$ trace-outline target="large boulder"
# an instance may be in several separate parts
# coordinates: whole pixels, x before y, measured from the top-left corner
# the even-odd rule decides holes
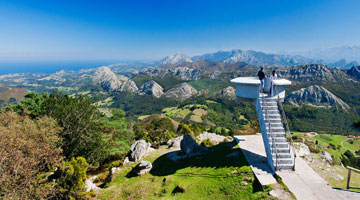
[[[231,137],[227,137],[220,135],[215,134],[215,133],[204,132],[202,133],[198,136],[197,135],[197,139],[201,142],[204,140],[208,139],[209,140],[214,144],[216,145],[223,142],[231,142],[233,139]]]
[[[167,142],[168,148],[175,147],[180,147],[180,144],[183,138],[183,136],[181,136],[171,139]]]
[[[196,142],[190,135],[186,134],[183,138],[180,143],[181,152],[182,152],[187,155],[192,154],[200,153],[201,151],[205,150],[205,147],[201,146],[198,144]]]
[[[302,143],[300,143],[300,145],[298,155],[301,157],[305,157],[310,155],[310,151],[308,146],[306,144]]]
[[[143,155],[150,151],[151,149],[151,144],[146,142],[145,140],[139,140],[137,141],[131,145],[130,149],[129,160],[131,161],[135,161],[135,162],[141,159]]]
[[[85,184],[84,182],[85,186],[86,192],[90,192],[91,190],[96,191],[101,189],[101,188],[97,186],[93,183],[94,181],[97,177],[98,176],[94,176],[90,178],[85,180]]]
[[[333,160],[331,154],[326,151],[322,151],[321,153],[322,159],[330,164],[333,164]]]
[[[138,176],[143,175],[151,171],[152,167],[152,164],[148,161],[142,161],[132,169],[133,174]]]

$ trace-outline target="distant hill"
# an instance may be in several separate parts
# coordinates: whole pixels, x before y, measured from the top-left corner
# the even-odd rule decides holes
[[[355,46],[344,46],[329,48],[324,48],[314,49],[309,51],[297,52],[291,54],[294,55],[300,55],[313,59],[320,59],[324,60],[329,63],[338,61],[344,59],[348,61],[355,61],[360,64],[360,46],[353,45]]]
[[[31,91],[24,88],[9,88],[2,84],[0,84],[0,107],[3,106],[10,104],[15,104],[23,99],[25,95],[26,94]]]

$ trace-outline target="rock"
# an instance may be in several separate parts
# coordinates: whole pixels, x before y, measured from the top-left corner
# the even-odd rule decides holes
[[[198,153],[206,149],[206,147],[201,146],[198,144],[196,142],[190,135],[186,134],[183,138],[180,143],[181,151],[182,152],[187,155],[194,154]]]
[[[171,139],[167,142],[168,148],[176,147],[180,147],[180,143],[183,138],[183,136],[181,136]]]
[[[85,181],[85,186],[86,192],[92,191],[90,190],[97,191],[101,189],[101,188],[95,185],[93,182],[97,177],[98,176],[94,176],[86,180]]]
[[[152,164],[148,161],[142,161],[132,169],[132,172],[138,176],[143,175],[151,171],[152,167]]]
[[[111,170],[111,175],[112,175],[119,172],[121,169],[120,167],[112,167]]]
[[[300,143],[300,146],[298,154],[300,157],[305,157],[310,155],[310,152],[309,148],[306,144],[302,143]]]
[[[136,92],[138,89],[134,81],[131,80],[124,76],[118,76],[107,67],[103,66],[104,67],[97,68],[97,69],[94,74],[93,79],[95,82],[100,83],[103,89],[111,92],[124,91]]]
[[[152,80],[148,82],[147,82],[140,87],[138,92],[136,93],[140,95],[149,94],[147,95],[152,95],[158,98],[160,97],[164,94],[163,89],[158,83]]]
[[[177,98],[183,100],[190,98],[197,95],[198,93],[198,91],[188,84],[186,83],[181,83],[180,85],[176,86],[176,87],[169,90],[164,94],[166,97],[173,98]]]
[[[129,158],[130,157],[126,156],[123,162],[123,165],[125,165],[129,163],[130,161],[129,162]]]
[[[143,155],[150,151],[151,144],[146,142],[145,140],[139,140],[137,141],[131,145],[130,150],[129,159],[130,161],[134,161],[136,162],[141,159]]]
[[[197,136],[197,138],[201,143],[204,140],[209,139],[212,143],[216,145],[223,142],[231,142],[233,139],[231,137],[227,137],[215,134],[216,133],[209,133],[204,131],[204,132],[200,134],[201,135]]]
[[[322,159],[330,164],[334,163],[333,162],[332,157],[327,151],[322,151],[321,153]]]
[[[234,87],[229,86],[225,88],[216,94],[216,96],[224,98],[231,100],[235,100],[236,96],[235,98],[235,93],[236,91]]]
[[[344,177],[339,174],[337,174],[337,175],[340,180],[344,180]]]
[[[323,87],[317,85],[313,85],[306,88],[302,88],[299,90],[290,93],[285,99],[285,103],[293,105],[305,104],[316,107],[330,107],[339,108],[345,110],[346,110],[350,109],[349,105],[344,102],[332,93]]]

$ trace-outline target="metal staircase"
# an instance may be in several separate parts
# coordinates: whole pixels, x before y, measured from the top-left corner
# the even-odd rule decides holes
[[[256,104],[257,111],[265,148],[267,155],[268,163],[271,168],[275,171],[280,170],[295,170],[295,157],[296,155],[293,146],[290,132],[288,126],[284,110],[280,101],[274,97],[263,95],[258,98]],[[283,128],[285,123],[286,130]],[[284,116],[282,121],[281,116]],[[280,107],[281,113],[279,110]],[[286,134],[288,137],[287,139]],[[289,145],[288,140],[290,143]]]

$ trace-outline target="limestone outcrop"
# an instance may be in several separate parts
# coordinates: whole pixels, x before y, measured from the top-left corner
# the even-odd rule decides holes
[[[344,110],[348,110],[350,108],[349,105],[344,102],[339,98],[325,88],[321,86],[315,85],[313,85],[306,88],[302,88],[299,90],[290,93],[285,99],[285,103],[293,105],[297,105],[304,104],[316,107],[330,107],[339,108]]]
[[[181,83],[181,84],[167,91],[164,95],[165,96],[169,98],[177,98],[183,100],[190,98],[194,96],[198,95],[198,91],[191,86],[187,83]]]
[[[135,83],[135,82],[124,76],[120,75],[118,76],[107,67],[103,66],[104,67],[97,68],[97,69],[94,74],[93,77],[94,82],[99,83],[104,90],[112,92],[127,91],[132,92],[136,92],[138,89]]]
[[[145,83],[140,87],[138,92],[137,93],[137,94],[142,95],[146,94],[148,95],[152,95],[158,98],[162,96],[164,94],[163,89],[163,87],[156,82],[152,80],[150,81]]]

